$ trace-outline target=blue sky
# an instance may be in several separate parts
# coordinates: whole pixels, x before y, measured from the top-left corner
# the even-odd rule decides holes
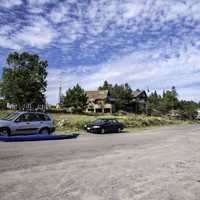
[[[38,53],[43,59],[47,59],[49,63],[49,68],[47,97],[49,103],[56,103],[58,99],[59,76],[62,80],[63,91],[79,82],[86,89],[95,89],[106,80],[112,83],[122,83],[129,82],[133,88],[148,89],[161,91],[175,85],[179,93],[179,97],[190,100],[200,101],[200,0],[194,0],[103,0],[11,0],[0,0],[0,63],[1,69],[5,64],[5,60],[9,52],[16,51],[27,51]]]

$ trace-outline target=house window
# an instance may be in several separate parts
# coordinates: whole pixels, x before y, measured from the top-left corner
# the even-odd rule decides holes
[[[98,108],[97,110],[96,108],[96,113],[102,113],[102,109]]]
[[[89,110],[88,108],[88,112],[94,112],[94,109],[90,108]]]
[[[110,113],[111,111],[111,109],[109,108],[105,108],[104,111],[106,113]]]

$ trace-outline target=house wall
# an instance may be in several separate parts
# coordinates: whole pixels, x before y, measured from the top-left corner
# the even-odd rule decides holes
[[[109,103],[105,103],[105,101],[101,101],[103,100],[99,101],[98,100],[98,104],[95,102],[90,102],[87,107],[86,110],[87,113],[111,113],[115,110],[114,109],[113,105]]]

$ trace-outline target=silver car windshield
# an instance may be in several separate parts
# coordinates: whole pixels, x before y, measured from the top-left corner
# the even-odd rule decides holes
[[[2,120],[6,120],[10,121],[14,120],[18,115],[19,117],[19,113],[13,112],[14,113],[10,113],[5,116],[6,117],[1,118]]]

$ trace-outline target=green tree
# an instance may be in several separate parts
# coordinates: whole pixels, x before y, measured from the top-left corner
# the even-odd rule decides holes
[[[171,90],[166,90],[168,91],[163,92],[163,96],[161,102],[161,111],[164,113],[166,113],[170,111],[170,110],[174,110],[178,108],[178,102],[179,102],[178,98],[178,94],[175,87],[173,86]]]
[[[73,89],[69,89],[66,91],[66,95],[63,98],[63,106],[67,108],[72,108],[72,111],[75,113],[80,113],[84,111],[87,105],[87,101],[88,99],[87,95],[84,90],[77,84],[77,85],[72,88]]]
[[[132,94],[132,90],[128,84],[127,83],[125,84],[120,84],[122,85],[115,84],[112,91],[112,94],[116,102],[116,110],[122,110],[126,111],[127,108],[131,103],[133,97]]]
[[[198,103],[197,103],[193,101],[188,101],[183,100],[179,101],[179,102],[178,106],[181,111],[182,114],[184,118],[193,119],[197,116],[197,109],[199,109],[199,107]]]
[[[112,88],[113,90],[112,86],[113,87],[111,83],[110,85],[106,79],[103,84],[103,86],[101,86],[97,89],[100,90],[109,90],[107,91],[112,92]]]
[[[46,81],[47,73],[47,68],[48,64],[47,61],[41,60],[38,55],[25,52],[21,53],[14,52],[9,54],[7,60],[6,65],[7,66],[3,68],[3,72],[1,86],[1,94],[4,98],[6,100],[10,103],[17,105],[20,110],[25,104],[31,104],[34,108],[39,104],[43,104],[45,101],[45,95],[47,84],[47,79]]]
[[[131,104],[133,96],[132,95],[132,90],[128,83],[118,85],[118,84],[113,85],[108,83],[109,82],[105,81],[104,82],[103,86],[99,87],[99,90],[109,90],[109,91],[114,99],[115,99],[115,106],[117,111],[120,110],[126,110],[129,105],[130,104]]]
[[[148,109],[149,113],[156,113],[160,112],[161,100],[162,99],[161,95],[158,95],[156,90],[150,94],[148,98]]]

